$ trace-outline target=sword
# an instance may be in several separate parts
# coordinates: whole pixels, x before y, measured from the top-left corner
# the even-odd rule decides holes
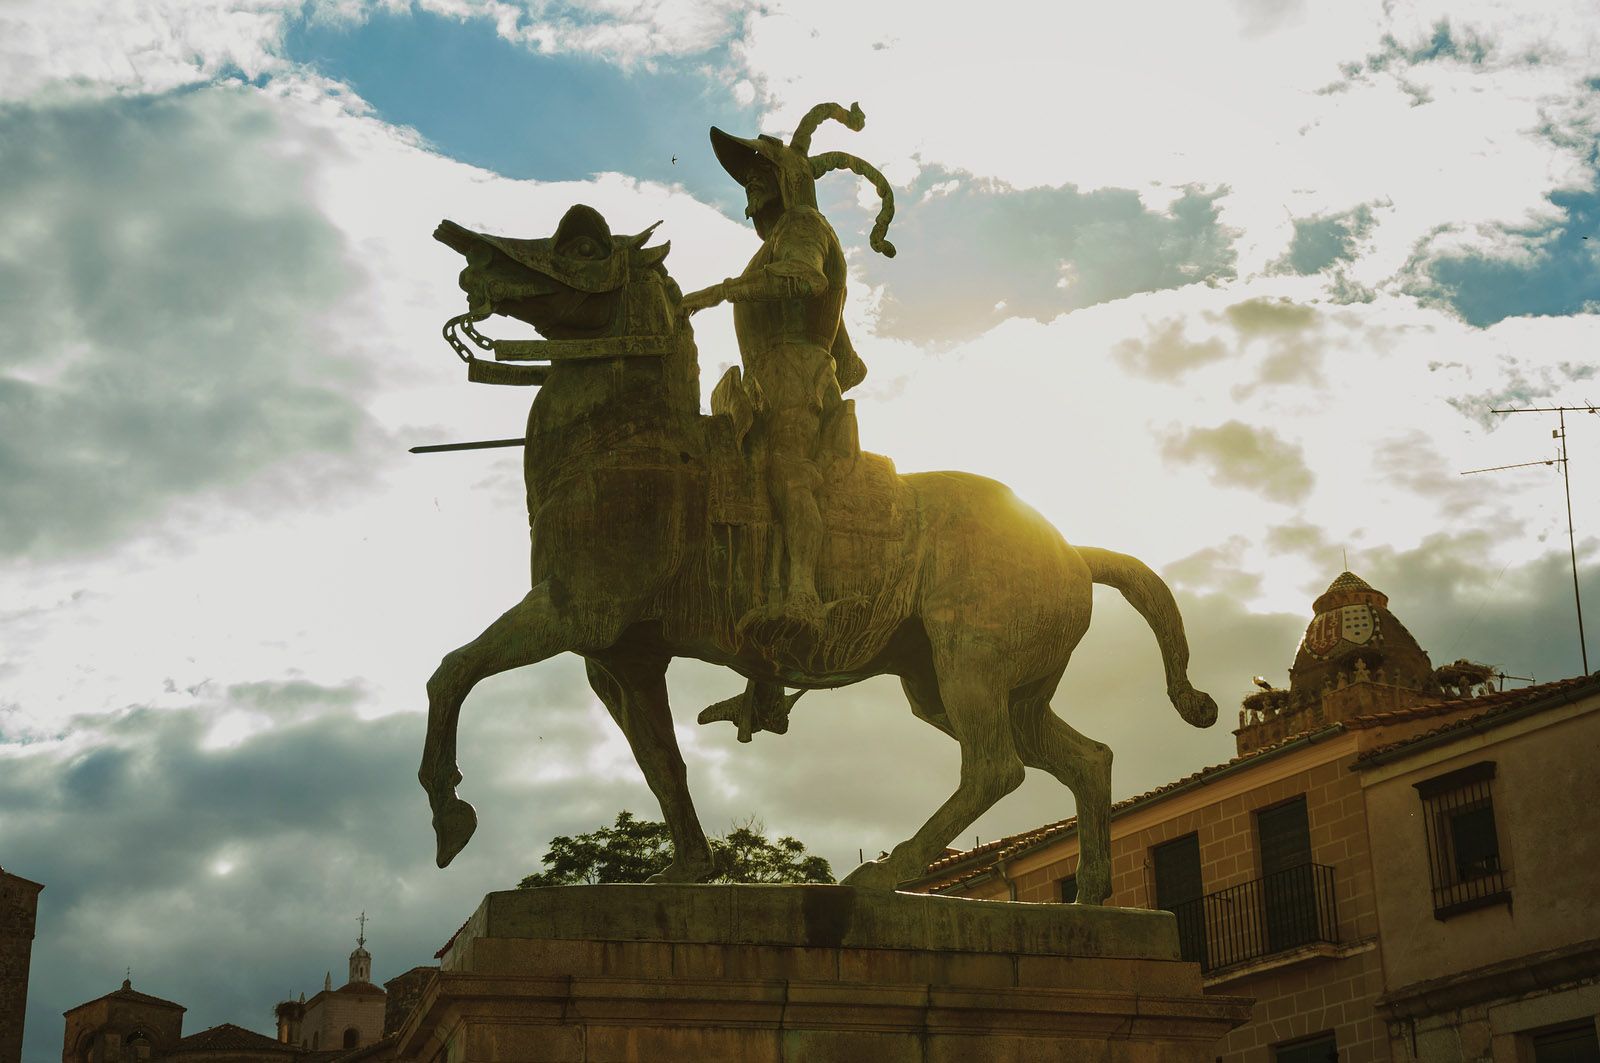
[[[499,448],[526,446],[526,438],[501,439],[426,445],[409,448],[409,452],[415,454]]]

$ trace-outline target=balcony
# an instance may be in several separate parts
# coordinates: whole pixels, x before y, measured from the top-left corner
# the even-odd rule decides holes
[[[1174,906],[1182,958],[1201,963],[1203,973],[1242,964],[1317,943],[1339,944],[1333,867],[1308,863],[1263,877]]]

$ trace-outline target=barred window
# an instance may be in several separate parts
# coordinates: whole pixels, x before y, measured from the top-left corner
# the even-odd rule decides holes
[[[1422,802],[1425,837],[1429,858],[1434,916],[1442,920],[1460,912],[1510,901],[1510,889],[1495,822],[1491,785],[1495,775],[1495,763],[1486,760],[1414,785]]]

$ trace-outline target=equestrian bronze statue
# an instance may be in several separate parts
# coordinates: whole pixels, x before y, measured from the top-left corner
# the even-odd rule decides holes
[[[675,856],[660,881],[703,882],[715,873],[675,736],[664,675],[673,656],[725,665],[749,680],[748,691],[701,716],[738,722],[743,740],[759,729],[782,731],[795,691],[839,687],[885,673],[899,677],[913,713],[958,741],[962,762],[955,791],[910,838],[846,876],[845,884],[887,889],[916,876],[1033,766],[1052,773],[1074,793],[1080,822],[1079,900],[1100,904],[1109,892],[1110,749],[1074,731],[1049,703],[1090,618],[1093,583],[1116,587],[1151,626],[1163,655],[1168,696],[1183,720],[1203,728],[1216,720],[1216,703],[1187,680],[1188,646],[1172,593],[1143,562],[1108,550],[1074,546],[1001,483],[961,471],[898,475],[890,459],[858,449],[855,403],[841,396],[865,371],[841,325],[845,274],[839,239],[817,208],[812,181],[838,167],[868,176],[885,200],[871,243],[892,255],[884,234],[893,210],[887,182],[862,160],[836,152],[808,155],[811,132],[830,116],[860,129],[860,108],[815,107],[789,142],[711,134],[723,166],[744,185],[761,247],[741,275],[684,297],[664,266],[669,246],[644,233],[617,236],[597,210],[574,205],[547,239],[507,239],[442,222],[434,236],[463,255],[468,311],[445,326],[473,381],[537,387],[525,433],[524,468],[531,539],[529,592],[471,642],[447,654],[428,682],[429,722],[419,778],[429,797],[441,868],[467,844],[477,824],[473,807],[457,795],[456,732],[464,698],[483,678],[571,651],[584,657],[590,683],[625,735],[671,831]],[[723,301],[732,302],[743,364],[724,375],[703,415],[691,312]],[[494,313],[532,323],[541,340],[488,340],[474,325]]]

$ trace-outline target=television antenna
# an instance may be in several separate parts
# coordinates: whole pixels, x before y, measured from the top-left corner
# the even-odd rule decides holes
[[[1589,674],[1581,598],[1576,560],[1574,528],[1572,514],[1565,417],[1566,412],[1600,413],[1595,405],[1573,406],[1562,406],[1549,407],[1491,408],[1490,413],[1504,415],[1523,413],[1545,413],[1554,412],[1558,414],[1558,428],[1552,430],[1552,438],[1559,440],[1560,452],[1557,458],[1463,471],[1460,475],[1471,475],[1541,465],[1551,466],[1559,464],[1562,472],[1565,495],[1571,569],[1583,674]]]

